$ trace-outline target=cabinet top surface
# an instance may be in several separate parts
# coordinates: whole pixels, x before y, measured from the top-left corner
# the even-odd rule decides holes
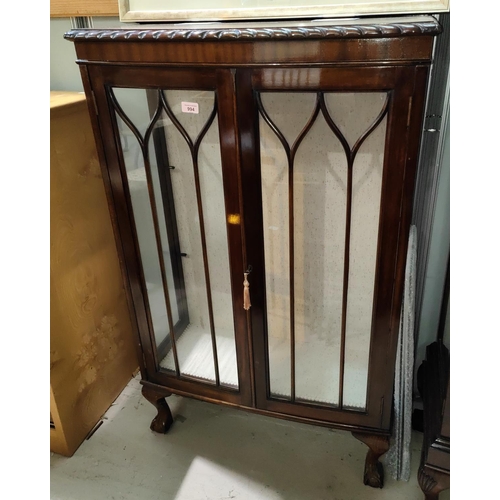
[[[50,91],[50,106],[51,110],[58,108],[75,104],[75,103],[84,102],[86,101],[86,97],[84,93],[80,92],[66,91]]]
[[[79,42],[84,41],[129,41],[133,42],[158,40],[163,41],[240,40],[275,40],[341,38],[381,38],[426,35],[438,35],[441,31],[441,26],[433,16],[405,16],[400,17],[342,19],[326,19],[296,22],[292,21],[257,22],[217,22],[140,25],[132,27],[105,29],[72,29],[64,35],[66,39]]]

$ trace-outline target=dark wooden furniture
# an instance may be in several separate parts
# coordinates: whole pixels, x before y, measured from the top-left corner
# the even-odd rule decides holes
[[[74,42],[91,113],[130,304],[137,332],[144,396],[159,410],[150,428],[165,433],[173,422],[165,397],[173,393],[288,419],[349,430],[368,446],[364,483],[382,488],[383,476],[379,458],[389,447],[394,368],[412,198],[426,86],[434,38],[440,31],[440,25],[430,16],[327,23],[321,22],[143,26],[113,30],[72,30],[65,37]]]
[[[419,368],[417,374],[418,387],[423,403],[423,443],[418,476],[419,485],[424,493],[426,500],[437,500],[440,492],[450,487],[450,356],[448,347],[444,344],[446,324],[449,320],[450,280],[450,258],[448,254],[448,259],[446,276],[442,299],[437,340],[426,347],[426,357]]]
[[[450,480],[450,392],[449,369],[449,351],[442,341],[438,340],[426,347],[426,358],[419,369],[419,388],[422,396],[424,407],[424,434],[420,467],[418,473],[419,484],[425,495],[426,500],[436,500],[440,492],[449,488]]]

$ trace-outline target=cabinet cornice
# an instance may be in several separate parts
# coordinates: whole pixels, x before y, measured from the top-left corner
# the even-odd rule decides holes
[[[266,27],[248,28],[215,28],[199,29],[147,28],[101,30],[91,29],[77,29],[71,30],[64,35],[66,39],[74,41],[129,41],[133,42],[148,41],[199,41],[208,40],[212,41],[251,40],[337,39],[352,38],[387,38],[407,36],[434,35],[441,33],[441,26],[436,20],[430,19],[425,21],[376,23],[372,24],[364,23],[355,24],[341,23],[333,25],[317,26]]]

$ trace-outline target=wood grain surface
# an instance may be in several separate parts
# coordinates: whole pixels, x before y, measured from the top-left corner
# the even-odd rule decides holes
[[[94,16],[118,16],[118,0],[50,0],[50,17],[61,17]]]
[[[102,179],[89,117],[85,95],[79,93],[51,92],[51,211],[50,218],[51,230],[50,257],[51,289],[51,334],[50,357],[51,383],[51,413],[55,427],[51,432],[51,450],[71,456],[131,378],[137,364],[133,335]]]

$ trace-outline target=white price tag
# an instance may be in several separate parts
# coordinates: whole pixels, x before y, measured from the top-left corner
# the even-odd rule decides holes
[[[198,114],[199,112],[199,107],[198,103],[188,102],[181,102],[181,109],[183,113],[189,113]]]

